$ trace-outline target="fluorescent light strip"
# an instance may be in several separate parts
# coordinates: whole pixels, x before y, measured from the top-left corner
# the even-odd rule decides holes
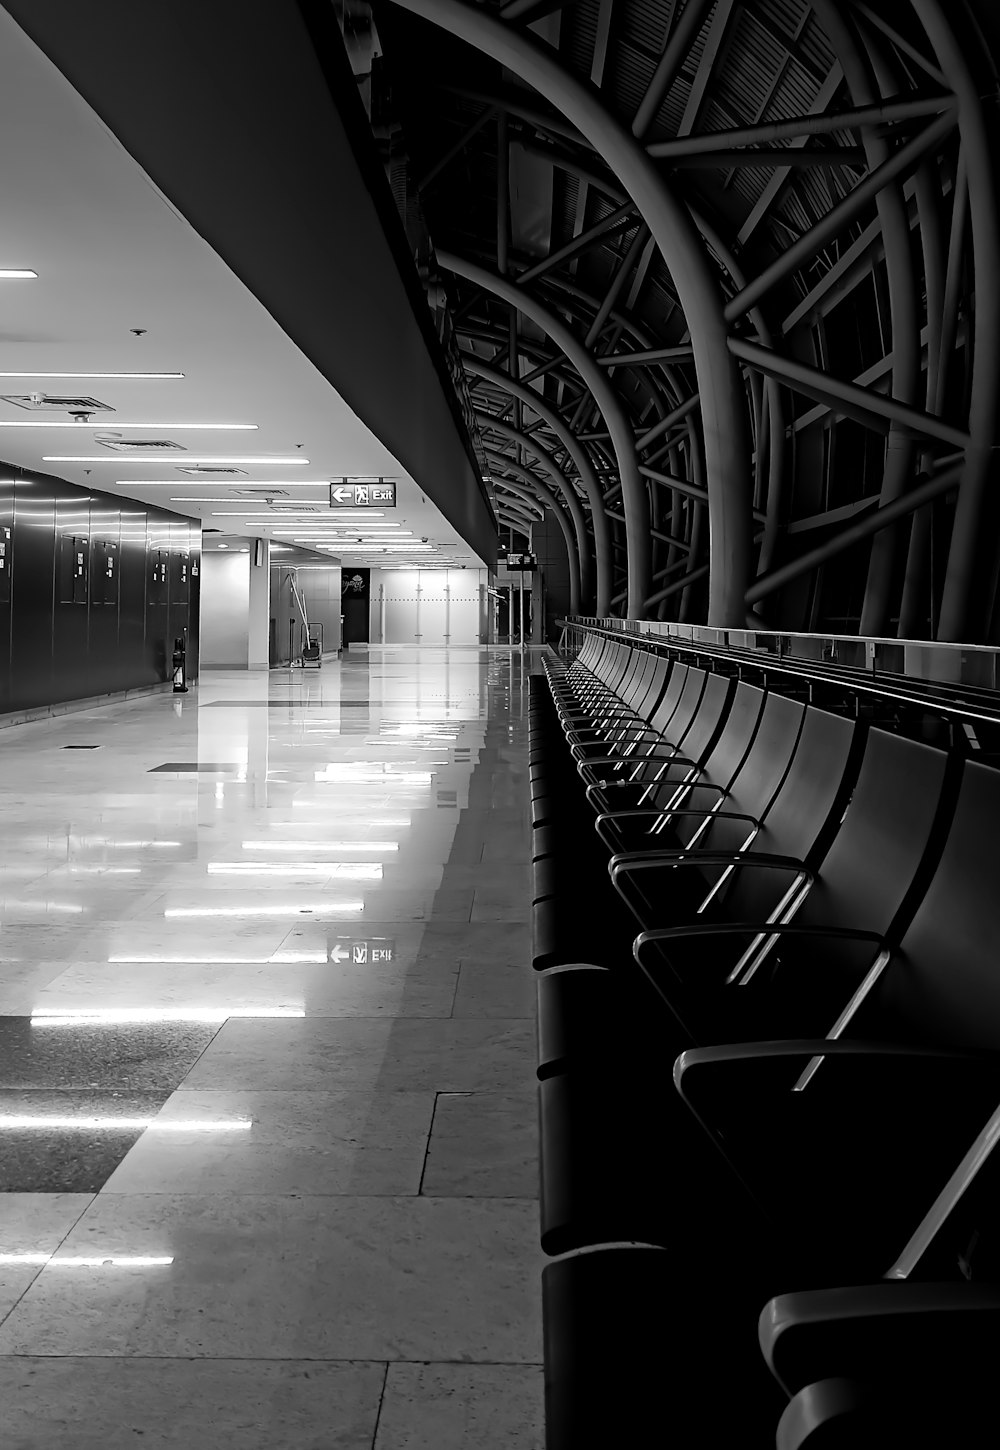
[[[373,825],[395,828],[408,828],[412,820],[408,817],[381,817],[374,814],[369,817],[338,817],[338,824],[343,826],[362,827]],[[272,822],[268,823],[270,829],[301,829],[301,823],[296,821]],[[304,804],[321,806],[325,810],[329,809],[327,802],[312,802],[294,800],[292,806]],[[328,733],[314,730],[308,733]]]
[[[23,279],[37,279],[38,273],[31,269],[5,268],[0,268],[0,279],[10,280]]]
[[[289,851],[293,850],[310,851],[328,850],[333,851],[375,851],[394,852],[398,850],[398,842],[378,841],[363,841],[359,842],[343,841],[313,842],[291,841],[244,841],[241,848],[246,851]]]
[[[259,425],[242,423],[146,422],[120,422],[116,418],[111,426],[107,420],[93,423],[47,419],[41,420],[0,420],[0,428],[72,428],[78,430],[97,431],[126,430],[159,431],[256,431]]]
[[[318,919],[330,913],[364,911],[364,902],[340,902],[317,907],[285,906],[218,907],[204,908],[168,908],[163,911],[164,918],[198,918],[221,917],[227,918],[252,917],[296,917]]]
[[[116,954],[107,958],[108,964],[153,965],[236,965],[259,964],[268,965],[273,963],[288,964],[318,964],[327,962],[326,952],[276,952],[268,956],[239,956],[214,954],[180,955]]]
[[[68,1267],[155,1267],[171,1265],[174,1261],[173,1256],[139,1256],[135,1255],[69,1256],[56,1257],[45,1253],[0,1253],[0,1264],[37,1264],[53,1268]]]
[[[168,1131],[178,1132],[236,1130],[245,1131],[252,1127],[252,1119],[218,1120],[167,1120],[161,1121],[148,1117],[133,1118],[105,1116],[86,1116],[0,1115],[0,1129],[45,1129],[50,1128],[92,1130],[109,1129],[133,1130],[151,1128]]]
[[[270,1018],[305,1018],[305,1008],[276,1007],[272,1008],[188,1008],[84,1009],[34,1009],[31,1018],[31,1026],[75,1025],[108,1025],[178,1021],[222,1023],[231,1018],[251,1019]]]
[[[304,458],[256,457],[195,455],[184,452],[179,467],[194,464],[240,465],[278,467],[295,466],[309,466],[310,459]],[[41,460],[54,462],[107,463],[119,466],[121,458],[127,458],[130,464],[147,462],[158,467],[162,467],[162,456],[138,453],[120,453],[114,454],[90,455],[45,455]],[[167,426],[158,424],[146,426],[162,429]],[[172,480],[175,486],[184,480]]]
[[[382,880],[382,863],[352,863],[306,862],[276,865],[271,863],[237,862],[233,863],[209,863],[207,869],[210,875],[255,875],[311,876],[360,880]]]
[[[0,371],[0,377],[19,378],[46,378],[158,380],[182,379],[185,375],[181,372],[117,372],[111,371],[103,372],[49,371],[21,370],[23,371]]]

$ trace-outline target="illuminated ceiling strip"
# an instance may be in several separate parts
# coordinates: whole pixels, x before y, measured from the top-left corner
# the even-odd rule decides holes
[[[163,913],[165,918],[249,917],[253,916],[272,917],[300,917],[304,919],[319,919],[325,914],[364,911],[364,902],[341,902],[309,907],[295,906],[217,907],[207,908],[166,908]]]
[[[38,273],[31,269],[9,268],[0,268],[0,279],[8,280],[27,279],[37,279]]]
[[[51,428],[96,431],[127,430],[160,431],[256,431],[260,425],[244,423],[147,422],[122,422],[117,419],[88,422],[46,418],[38,420],[0,420],[0,428]]]
[[[289,851],[293,850],[312,851],[328,850],[335,851],[375,851],[394,852],[398,850],[398,842],[380,841],[361,841],[357,842],[345,841],[312,842],[294,841],[244,841],[241,848],[246,851]]]
[[[22,370],[20,371],[0,371],[0,377],[21,378],[60,378],[93,379],[160,380],[181,379],[185,376],[182,372],[136,372],[114,371],[98,372]]]
[[[278,865],[271,863],[237,862],[233,863],[209,863],[207,870],[211,875],[250,875],[311,876],[360,880],[382,880],[382,863],[339,863],[317,862],[285,863]]]
[[[185,452],[177,467],[193,464],[242,465],[276,467],[297,466],[309,466],[310,459],[304,458],[258,457],[195,455]],[[103,463],[118,465],[123,457],[132,465],[146,463],[162,468],[162,455],[118,452],[113,454],[91,455],[44,455],[42,461],[56,462]],[[178,486],[184,480],[174,480]],[[166,425],[154,425],[159,429]]]

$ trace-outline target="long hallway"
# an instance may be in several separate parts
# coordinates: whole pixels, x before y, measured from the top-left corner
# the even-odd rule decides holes
[[[543,1441],[534,1081],[534,992],[529,960],[525,657],[504,649],[373,649],[309,672],[208,672],[187,697],[156,696],[14,727],[3,732],[0,954],[0,1378],[5,1450],[185,1446],[189,1450],[537,1450]]]

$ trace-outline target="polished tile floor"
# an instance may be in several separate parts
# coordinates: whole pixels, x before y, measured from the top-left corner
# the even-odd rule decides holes
[[[115,1450],[135,1446],[225,1450],[535,1450],[543,1444],[534,1085],[534,990],[528,959],[529,868],[526,763],[527,657],[501,648],[354,651],[314,672],[208,672],[187,697],[156,696],[0,731],[0,1394],[3,1450]]]

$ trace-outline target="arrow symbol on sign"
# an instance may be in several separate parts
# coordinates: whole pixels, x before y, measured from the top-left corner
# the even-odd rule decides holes
[[[353,489],[348,487],[336,487],[331,490],[332,497],[339,503],[342,503],[353,497]]]
[[[333,962],[338,963],[342,962],[350,957],[350,952],[336,945],[330,952],[330,958]]]

